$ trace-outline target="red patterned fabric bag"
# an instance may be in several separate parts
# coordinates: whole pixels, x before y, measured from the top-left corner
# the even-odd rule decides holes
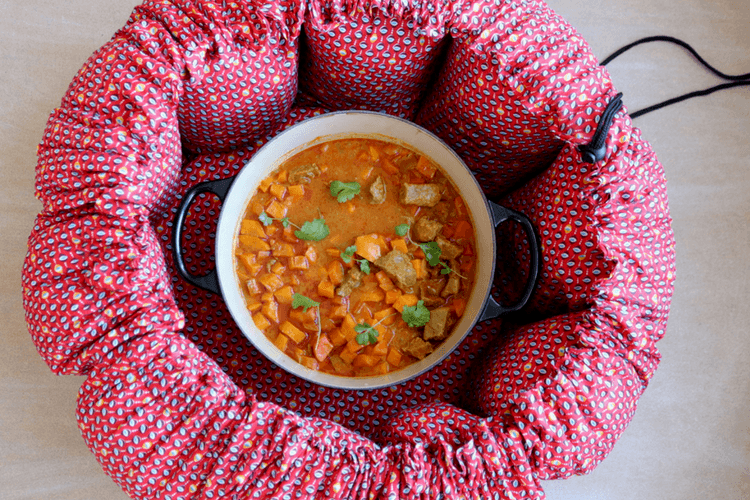
[[[76,413],[83,437],[107,473],[133,498],[544,498],[539,481],[589,472],[604,459],[628,424],[660,358],[655,344],[665,332],[674,278],[674,244],[662,167],[623,109],[613,115],[602,160],[587,164],[579,148],[591,142],[617,92],[580,35],[541,1],[416,2],[227,2],[148,0],[135,10],[126,25],[84,65],[48,122],[39,150],[36,193],[44,205],[31,234],[23,278],[28,327],[40,354],[55,373],[84,375]],[[236,327],[220,298],[177,279],[171,256],[172,219],[183,193],[198,182],[233,176],[261,144],[289,125],[327,110],[370,109],[410,119],[438,134],[463,157],[490,198],[529,216],[541,234],[542,268],[532,300],[521,316],[479,323],[461,345],[436,368],[406,383],[372,391],[335,390],[292,377],[259,354]],[[189,211],[185,259],[192,273],[209,270],[218,201],[206,195]],[[503,234],[497,291],[512,298],[529,265],[525,233],[510,226]]]

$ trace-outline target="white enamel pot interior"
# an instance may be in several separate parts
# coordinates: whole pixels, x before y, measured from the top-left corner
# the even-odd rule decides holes
[[[408,121],[387,115],[363,111],[346,111],[326,114],[305,120],[283,131],[258,150],[235,178],[214,182],[223,184],[220,189],[223,202],[216,233],[216,276],[197,277],[188,275],[181,261],[179,243],[183,217],[176,218],[175,252],[178,270],[188,280],[207,289],[217,291],[217,286],[233,318],[243,333],[263,355],[288,372],[315,383],[336,388],[362,390],[393,385],[413,378],[439,363],[457,347],[478,320],[489,319],[505,312],[519,309],[528,300],[536,274],[536,241],[531,228],[533,274],[523,300],[510,308],[502,307],[489,296],[495,265],[495,226],[509,218],[531,227],[525,216],[488,202],[473,175],[456,153],[432,133]],[[454,327],[453,334],[429,356],[400,370],[385,375],[369,377],[342,377],[311,370],[299,364],[278,349],[255,325],[247,308],[235,268],[234,248],[246,207],[261,182],[287,159],[302,150],[322,142],[349,137],[370,137],[407,146],[430,158],[441,166],[460,192],[470,212],[476,232],[477,258],[476,280],[463,315]],[[194,193],[183,200],[183,205],[189,205]],[[216,191],[195,186],[195,192]]]

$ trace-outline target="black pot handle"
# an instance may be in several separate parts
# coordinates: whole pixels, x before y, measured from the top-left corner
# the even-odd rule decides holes
[[[493,225],[496,229],[500,224],[509,220],[515,221],[521,224],[527,235],[529,241],[531,254],[528,279],[522,296],[518,302],[511,306],[504,306],[500,304],[490,295],[487,300],[478,320],[483,321],[495,318],[503,314],[520,310],[528,301],[535,287],[539,271],[540,252],[537,234],[532,223],[525,215],[510,209],[501,206],[489,200],[490,212],[493,221]]]
[[[199,194],[207,192],[215,194],[223,202],[235,178],[231,177],[224,179],[204,182],[196,185],[186,192],[174,219],[172,237],[172,249],[175,266],[181,277],[191,284],[221,296],[217,273],[215,269],[202,276],[192,275],[186,268],[182,255],[182,247],[181,243],[184,221],[187,213],[193,201]]]

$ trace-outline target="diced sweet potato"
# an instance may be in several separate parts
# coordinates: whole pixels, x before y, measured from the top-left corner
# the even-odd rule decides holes
[[[293,299],[293,290],[291,286],[287,285],[274,292],[274,296],[278,302],[278,303],[283,304],[291,304]]]
[[[390,364],[396,367],[400,364],[402,357],[401,353],[395,348],[391,348],[388,353],[386,359]]]
[[[240,245],[244,248],[248,250],[253,252],[262,251],[266,251],[270,250],[270,245],[265,241],[256,236],[248,235],[240,235],[239,237]]]
[[[289,268],[297,270],[304,270],[309,268],[309,262],[305,256],[292,256],[289,260]]]
[[[280,201],[284,199],[287,193],[287,189],[284,185],[273,183],[269,188],[270,193]]]
[[[280,203],[274,199],[266,208],[265,212],[273,218],[277,219],[281,219],[285,217],[287,212],[287,207]]]
[[[282,279],[278,276],[274,274],[268,274],[261,276],[258,280],[269,292],[274,292],[284,286]]]
[[[352,365],[357,368],[372,367],[378,364],[382,357],[373,355],[363,354],[359,354],[353,359]]]
[[[283,352],[285,351],[288,345],[289,339],[287,336],[282,333],[279,333],[273,343],[275,344],[277,348]]]
[[[257,328],[262,331],[265,330],[271,326],[271,324],[268,319],[259,311],[252,315],[252,318]]]
[[[319,282],[317,289],[319,294],[324,297],[330,298],[334,298],[334,293],[335,287],[330,281],[326,279]]]
[[[302,365],[311,370],[316,370],[316,372],[319,368],[319,364],[318,361],[314,358],[307,356],[301,356],[298,362]]]
[[[280,330],[296,343],[299,344],[305,340],[306,334],[301,330],[288,321],[284,321],[280,326]]]
[[[241,223],[240,234],[244,234],[254,236],[261,238],[265,238],[267,236],[263,227],[260,221],[251,219],[243,219]]]
[[[419,300],[417,296],[413,294],[402,294],[393,304],[393,306],[397,311],[402,312],[405,306],[415,306]]]
[[[357,249],[356,254],[371,262],[375,262],[382,254],[384,247],[386,247],[385,240],[380,236],[376,234],[369,234],[356,237],[355,244]]]
[[[334,347],[333,343],[332,343],[327,335],[322,334],[315,347],[315,351],[314,353],[315,357],[318,361],[323,362],[330,354]]]
[[[272,297],[271,300],[265,302],[262,307],[261,311],[268,319],[274,323],[279,323],[278,304]]]

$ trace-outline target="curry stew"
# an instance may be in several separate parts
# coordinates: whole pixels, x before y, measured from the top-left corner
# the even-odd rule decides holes
[[[256,326],[282,351],[307,368],[341,376],[376,376],[399,370],[432,353],[450,334],[454,323],[463,313],[475,279],[475,232],[466,205],[449,179],[433,161],[403,146],[370,138],[346,138],[315,145],[288,159],[270,176],[263,180],[247,207],[235,245],[236,269],[248,309]]]

